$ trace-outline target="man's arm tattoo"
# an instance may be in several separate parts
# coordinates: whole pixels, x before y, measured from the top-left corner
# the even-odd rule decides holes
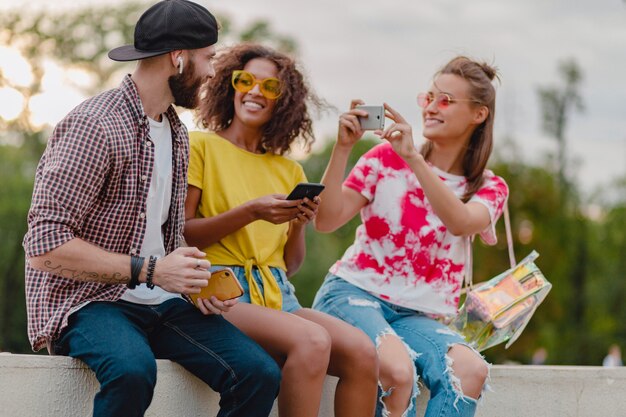
[[[95,272],[84,271],[80,272],[76,269],[66,268],[59,264],[59,265],[54,266],[51,261],[47,260],[43,263],[46,271],[52,274],[79,281],[90,282],[97,282],[107,284],[127,284],[130,280],[130,276],[117,272],[110,274],[99,274]]]

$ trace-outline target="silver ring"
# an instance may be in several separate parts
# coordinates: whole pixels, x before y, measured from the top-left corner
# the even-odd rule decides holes
[[[200,266],[200,260],[196,259],[196,268],[199,268]]]

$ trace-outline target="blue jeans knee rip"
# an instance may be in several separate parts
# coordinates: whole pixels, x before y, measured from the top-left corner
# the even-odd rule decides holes
[[[454,406],[458,412],[457,404],[459,400],[466,402],[477,401],[470,397],[464,395],[460,379],[453,374],[452,366],[454,362],[450,356],[446,354],[445,358],[446,362],[446,368],[445,372],[448,376],[452,387],[457,396],[455,397]],[[484,361],[484,356],[482,355],[472,347],[464,343],[450,343],[448,346],[448,351],[455,345],[459,344],[466,347],[476,354]],[[445,328],[441,329],[437,329],[436,333],[444,335],[455,336],[457,333],[453,330],[449,328]],[[480,397],[482,400],[482,393],[484,393],[486,389],[490,389],[487,384],[485,384]],[[491,364],[487,363],[488,371],[488,381],[490,373]]]
[[[483,394],[488,391],[493,391],[487,382],[485,382],[478,400],[467,396],[463,393],[461,382],[459,378],[453,373],[453,369],[454,359],[452,358],[446,353],[445,357],[446,363],[446,368],[445,372],[448,376],[452,388],[456,395],[454,403],[454,408],[458,411],[457,405],[460,400],[466,403],[481,403],[483,398]],[[448,352],[453,346],[458,345],[465,346],[481,358],[487,366],[487,377],[486,381],[490,381],[490,376],[491,364],[484,360],[484,356],[472,347],[464,343],[450,343],[448,346]],[[443,333],[443,330],[437,330],[438,333]],[[453,332],[453,329],[448,331]]]
[[[379,349],[382,339],[389,335],[392,335],[398,338],[403,344],[407,350],[412,364],[414,378],[412,391],[407,408],[401,417],[408,417],[411,410],[415,408],[415,402],[420,393],[419,386],[419,376],[415,364],[415,360],[423,354],[414,351],[409,345],[405,343],[402,337],[398,335],[389,327],[383,330],[376,338],[375,345],[377,350]],[[382,393],[379,401],[382,406],[383,417],[388,417],[390,413],[387,409],[383,399],[391,394],[396,387],[390,387],[385,390],[380,380],[379,381],[379,386]]]
[[[398,335],[389,327],[382,331],[377,335],[375,345],[377,350],[379,348],[383,338],[388,335],[392,335],[398,338],[406,348],[412,363],[414,376],[414,384],[408,406],[401,417],[409,417],[411,411],[414,411],[416,406],[416,400],[420,393],[419,385],[424,383],[420,381],[415,364],[415,360],[420,357],[422,353],[415,352],[409,345],[405,343],[402,337]],[[479,400],[466,396],[463,392],[460,379],[453,372],[454,359],[447,354],[445,356],[446,368],[444,372],[448,377],[452,389],[456,395],[453,405],[456,410],[459,411],[457,405],[460,400],[466,403],[481,403],[485,392],[492,391],[488,383],[484,384]],[[383,400],[387,396],[391,395],[395,387],[384,388],[379,380],[379,386],[382,393],[379,401],[383,408],[383,417],[388,417],[389,413]],[[375,304],[367,300],[355,300],[356,304],[351,298],[349,301],[351,305],[359,305],[369,307],[380,308],[380,306],[369,305],[368,303]],[[467,347],[484,361],[484,356],[467,344],[459,343],[451,343],[447,345],[449,351],[454,345],[461,345]],[[439,329],[435,331],[440,334],[455,335],[454,331],[450,329]],[[490,380],[491,363],[485,362],[488,368],[487,382]],[[364,303],[357,304],[362,301]]]

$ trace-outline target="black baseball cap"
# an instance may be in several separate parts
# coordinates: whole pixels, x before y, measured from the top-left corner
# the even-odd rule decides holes
[[[218,24],[215,18],[205,7],[188,0],[162,0],[154,5],[144,12],[135,26],[134,39],[134,44],[118,47],[109,51],[108,57],[116,61],[133,61],[165,54],[171,51],[203,48],[215,44],[218,38]]]

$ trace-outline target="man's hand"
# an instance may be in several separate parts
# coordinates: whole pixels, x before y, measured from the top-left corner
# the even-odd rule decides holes
[[[209,270],[211,265],[209,261],[205,259],[206,254],[195,247],[180,247],[163,258],[158,260],[156,264],[153,279],[153,283],[159,286],[168,292],[186,294],[199,293],[202,287],[206,287],[211,274]],[[145,275],[143,275],[142,282],[145,282]]]
[[[374,132],[390,143],[394,151],[407,162],[410,160],[420,156],[419,152],[414,144],[411,127],[403,117],[386,103],[384,104],[386,116],[394,122],[394,123],[383,131],[378,130]]]

